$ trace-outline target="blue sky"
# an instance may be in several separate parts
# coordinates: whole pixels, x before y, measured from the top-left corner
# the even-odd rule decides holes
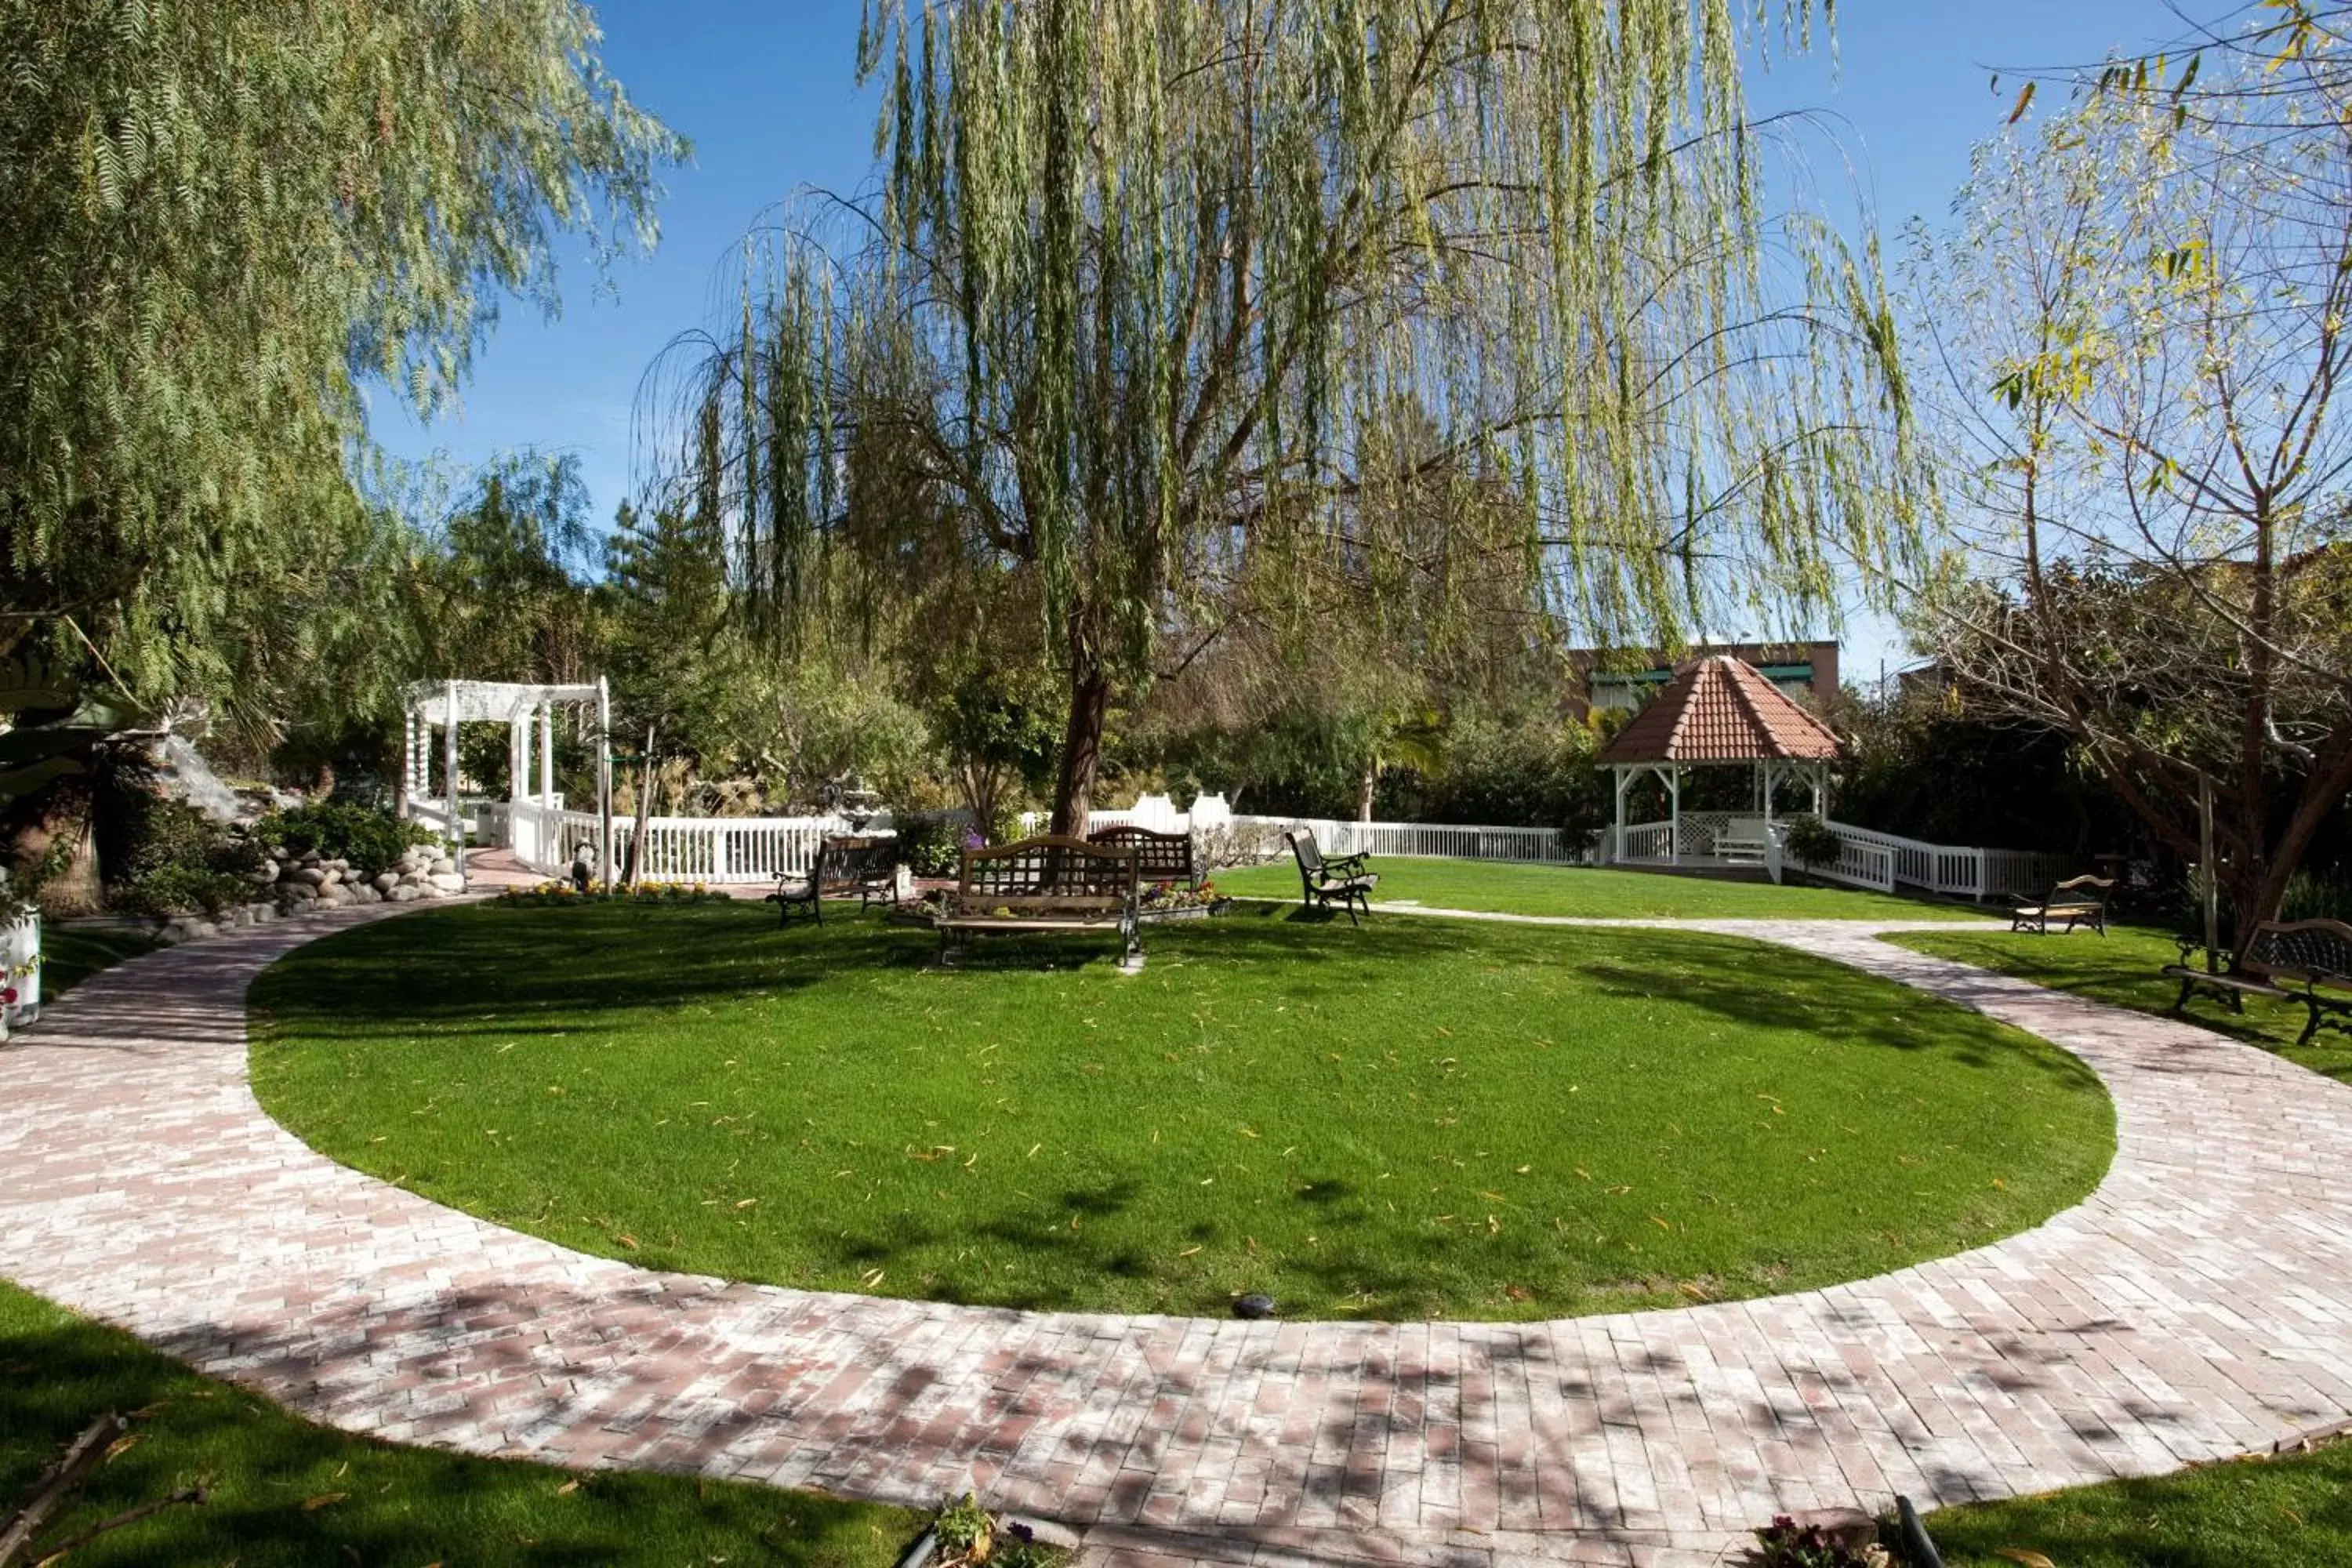
[[[578,453],[598,519],[606,519],[628,490],[630,411],[646,368],[672,337],[711,319],[715,279],[761,211],[806,185],[854,189],[870,163],[872,114],[850,77],[858,0],[610,0],[600,6],[608,65],[638,100],[694,141],[694,163],[669,172],[659,251],[616,272],[617,298],[601,291],[585,264],[566,268],[562,313],[551,322],[511,300],[481,355],[460,413],[424,427],[379,395],[376,434],[394,453],[416,458],[439,450],[462,466],[523,445]],[[1834,61],[1823,50],[1751,74],[1748,89],[1756,112],[1813,110],[1839,142],[1813,154],[1824,188],[1846,178],[1829,160],[1843,153],[1871,205],[1893,260],[1903,224],[1915,215],[1939,222],[1967,171],[1970,145],[2000,128],[2017,83],[1990,88],[1994,69],[2083,63],[2178,37],[2182,26],[2165,0],[1843,0]],[[1845,628],[1849,678],[1864,679],[1902,661],[1889,627],[1861,619]]]

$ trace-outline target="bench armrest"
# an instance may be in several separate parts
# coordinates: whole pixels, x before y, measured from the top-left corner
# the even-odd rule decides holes
[[[1343,856],[1328,855],[1323,858],[1323,864],[1327,872],[1344,877],[1359,873],[1365,869],[1369,859],[1369,852],[1358,852]]]
[[[2172,940],[2179,952],[2179,963],[2181,967],[2192,967],[2191,958],[2208,950],[2201,934],[2176,934]],[[2215,968],[2221,973],[2231,971],[2234,966],[2234,953],[2228,946],[2211,949]]]

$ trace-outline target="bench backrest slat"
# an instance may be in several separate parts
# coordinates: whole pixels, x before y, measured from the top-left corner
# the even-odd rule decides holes
[[[1073,837],[1045,836],[996,847],[965,850],[961,860],[956,902],[961,911],[984,913],[998,907],[1016,908],[1016,900],[1114,908],[1133,907],[1139,890],[1137,851],[1095,844]]]
[[[1134,825],[1115,825],[1087,834],[1087,843],[1133,850],[1137,852],[1139,875],[1142,881],[1181,880],[1189,884],[1194,876],[1192,836],[1162,833]]]
[[[2352,989],[2352,925],[2334,921],[2317,920],[2294,922],[2267,922],[2258,927],[2240,957],[2240,967],[2251,973],[2303,979],[2316,984]]]

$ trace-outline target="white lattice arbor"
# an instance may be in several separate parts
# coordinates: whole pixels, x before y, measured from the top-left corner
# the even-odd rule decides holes
[[[406,691],[402,802],[404,815],[422,821],[438,818],[453,845],[463,845],[463,816],[460,800],[457,725],[471,721],[506,723],[509,731],[509,800],[539,807],[535,820],[551,816],[556,806],[553,775],[553,729],[557,709],[593,715],[597,801],[597,865],[600,875],[609,876],[612,846],[610,720],[610,697],[606,681],[600,676],[593,684],[542,684],[450,680],[417,683]],[[439,730],[446,793],[440,805],[430,804],[430,771],[436,728]],[[545,847],[535,845],[526,862],[547,859]],[[467,864],[461,848],[456,858],[462,875]],[[537,763],[535,786],[531,776],[535,737]]]

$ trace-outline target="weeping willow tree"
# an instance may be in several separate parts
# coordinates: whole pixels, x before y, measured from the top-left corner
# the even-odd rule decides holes
[[[845,225],[793,228],[747,266],[740,321],[706,343],[688,379],[677,479],[728,523],[751,605],[789,632],[820,551],[846,546],[897,585],[930,570],[1026,574],[1069,700],[1053,820],[1058,831],[1083,825],[1111,705],[1238,616],[1276,618],[1306,637],[1331,616],[1444,618],[1451,584],[1515,574],[1529,601],[1582,637],[1673,644],[1710,627],[1818,614],[1834,600],[1841,557],[1900,551],[1911,533],[1908,411],[1875,254],[1851,252],[1766,169],[1775,138],[1746,118],[1742,58],[1771,45],[1810,46],[1811,0],[868,0],[856,65],[880,89],[877,177]],[[908,539],[911,517],[944,519],[957,549]]]
[[[367,642],[371,616],[387,613],[396,541],[351,481],[365,446],[363,388],[376,383],[428,412],[449,397],[505,293],[553,306],[555,238],[583,233],[599,260],[653,237],[654,171],[683,148],[604,74],[593,16],[579,0],[0,0],[0,647],[69,619],[142,696],[250,689],[257,649]]]

